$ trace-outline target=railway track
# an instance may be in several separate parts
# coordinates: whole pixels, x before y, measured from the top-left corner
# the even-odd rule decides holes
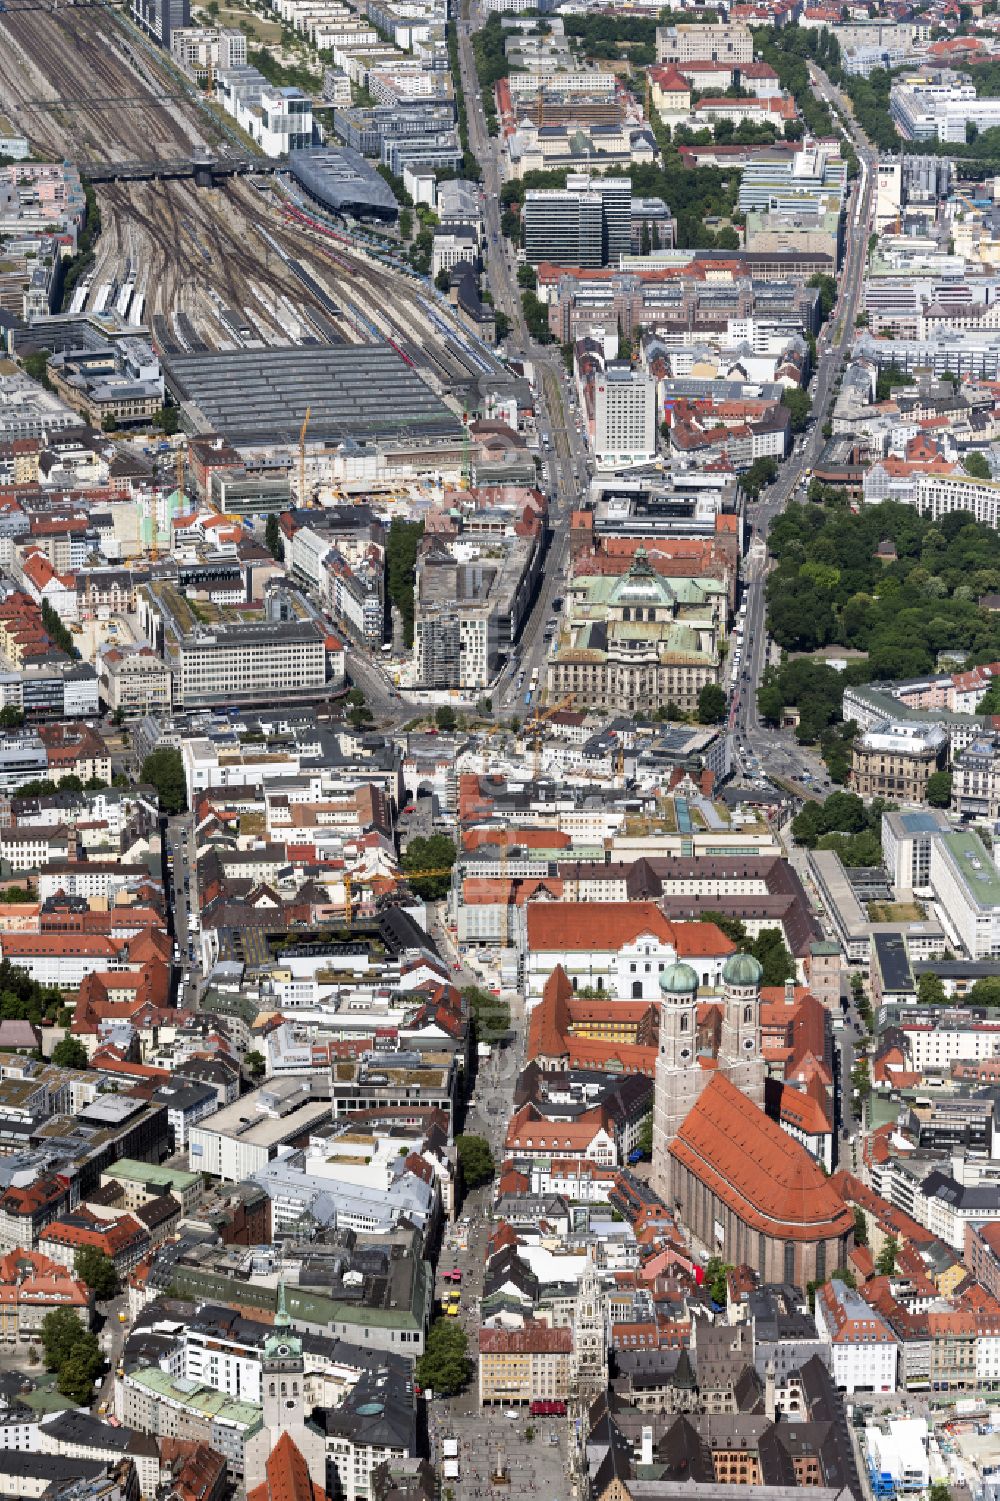
[[[72,7],[60,11],[6,8],[0,15],[0,91],[31,137],[45,148],[79,158],[135,155],[135,141],[142,140],[144,156],[164,160],[186,154],[204,141],[201,130],[172,97],[177,87],[168,77],[157,77],[148,59],[139,56],[102,8]]]

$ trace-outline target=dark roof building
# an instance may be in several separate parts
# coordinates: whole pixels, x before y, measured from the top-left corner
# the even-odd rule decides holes
[[[373,218],[394,223],[398,215],[398,205],[389,184],[360,154],[349,147],[313,146],[289,153],[288,166],[295,179],[315,201],[335,214],[348,214],[355,218]]]
[[[298,445],[303,413],[310,408],[309,443],[454,440],[461,436],[461,422],[388,344],[327,347],[295,347],[165,356],[166,379],[177,400],[187,408],[199,428],[220,432],[233,444],[242,447],[275,444]]]

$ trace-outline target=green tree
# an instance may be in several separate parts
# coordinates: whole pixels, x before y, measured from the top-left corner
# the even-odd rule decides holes
[[[119,1288],[119,1281],[114,1262],[105,1254],[93,1246],[84,1245],[77,1249],[74,1259],[74,1269],[77,1276],[92,1292],[96,1300],[104,1302],[116,1296]]]
[[[979,451],[972,451],[964,456],[962,461],[966,474],[979,479],[988,481],[992,478],[989,464],[984,454]]]
[[[490,1181],[493,1177],[495,1169],[495,1162],[488,1140],[482,1136],[461,1134],[456,1138],[456,1146],[464,1183],[467,1190],[473,1190]]]
[[[867,1223],[865,1215],[860,1207],[855,1207],[854,1214],[854,1235],[855,1245],[861,1247],[868,1245],[868,1238]]]
[[[727,712],[728,704],[725,692],[718,685],[711,683],[706,683],[699,692],[698,701],[698,719],[704,723],[720,723],[725,717]]]
[[[991,976],[976,981],[966,994],[965,1001],[967,1005],[993,1007],[1000,1006],[1000,977]]]
[[[56,1382],[57,1391],[78,1406],[89,1406],[93,1398],[93,1387],[96,1374],[91,1362],[83,1351],[77,1349],[59,1369]]]
[[[386,544],[386,585],[390,600],[399,611],[403,624],[404,643],[409,649],[413,643],[414,600],[413,593],[417,553],[423,533],[423,522],[393,518]]]
[[[876,1273],[881,1276],[891,1276],[895,1274],[898,1249],[898,1243],[896,1237],[888,1237],[885,1241],[875,1260]]]
[[[881,368],[878,375],[876,385],[876,401],[881,402],[888,401],[894,388],[911,386],[916,383],[914,377],[894,363]]]
[[[26,903],[35,901],[35,894],[28,888],[15,885],[3,889],[0,895],[0,901],[7,903]]]
[[[281,562],[284,558],[284,543],[278,516],[272,513],[267,518],[265,525],[265,544],[275,561]]]
[[[22,727],[24,723],[24,711],[11,705],[5,705],[0,711],[0,729],[14,729]]]
[[[804,431],[808,424],[812,408],[812,402],[807,392],[800,387],[788,387],[783,391],[781,399],[782,403],[788,410],[790,414],[791,429],[793,433],[800,433]]]
[[[943,770],[933,773],[928,779],[926,791],[928,804],[933,807],[940,808],[946,808],[950,805],[953,779],[951,773]]]
[[[458,1321],[444,1317],[433,1320],[427,1335],[424,1354],[416,1361],[416,1378],[422,1388],[434,1390],[435,1395],[450,1396],[462,1390],[468,1381],[472,1369],[468,1354],[468,1344],[464,1329]]]
[[[48,600],[42,602],[41,613],[42,627],[58,649],[71,656],[75,657],[79,655],[74,644],[72,636],[68,628]]]
[[[750,952],[758,961],[763,968],[762,984],[768,986],[781,986],[787,980],[795,978],[795,962],[786,946],[780,929],[764,929],[748,946]]]
[[[947,999],[944,985],[939,976],[931,972],[927,972],[919,977],[917,988],[917,998],[920,1005],[942,1005],[946,1003]]]
[[[75,1312],[68,1308],[60,1308],[47,1313],[41,1322],[40,1333],[46,1367],[50,1371],[56,1371],[65,1363],[86,1332]]]
[[[179,430],[179,412],[177,406],[165,404],[153,419],[153,425],[159,429],[166,436],[176,435]]]
[[[706,1264],[704,1283],[710,1297],[715,1303],[721,1306],[726,1306],[728,1299],[728,1273],[733,1269],[730,1265],[724,1262],[722,1258],[713,1255]]]
[[[56,1066],[78,1069],[86,1069],[89,1061],[85,1045],[79,1040],[68,1033],[55,1046],[52,1053],[52,1061]]]
[[[410,840],[402,858],[402,866],[415,893],[424,900],[441,900],[450,889],[451,879],[448,874],[439,874],[419,879],[420,870],[435,871],[451,870],[456,858],[456,849],[452,840],[443,834],[434,834],[427,838],[420,836]]]
[[[23,356],[21,362],[25,373],[33,380],[40,383],[47,388],[51,389],[47,368],[48,361],[52,356],[52,351],[46,348]]]
[[[820,309],[821,317],[824,322],[829,318],[835,304],[837,296],[837,287],[835,279],[830,275],[822,273],[816,273],[809,280],[807,285],[818,289],[820,294]]]
[[[637,1135],[636,1146],[646,1159],[650,1159],[652,1155],[653,1125],[653,1115],[651,1110],[644,1118],[640,1125]]]
[[[149,754],[142,763],[140,774],[141,781],[152,785],[157,793],[161,810],[169,816],[184,812],[187,807],[186,783],[180,751],[176,747],[162,746]]]
[[[949,1485],[944,1481],[934,1481],[930,1488],[929,1501],[951,1501],[951,1490]]]
[[[434,279],[435,287],[445,295],[450,291],[451,283],[450,273],[445,268],[439,270]]]
[[[373,722],[374,715],[363,700],[359,703],[353,703],[350,707],[346,717],[349,724],[356,730],[360,731]]]
[[[704,910],[701,915],[700,921],[711,923],[718,928],[732,941],[741,947],[747,942],[747,933],[745,925],[738,919],[713,910]]]
[[[474,1024],[477,1041],[491,1044],[504,1038],[510,1032],[511,1020],[509,1005],[491,992],[474,985],[468,985],[461,990],[461,995],[468,1005]]]
[[[263,1054],[256,1050],[251,1050],[244,1056],[244,1065],[250,1078],[259,1078],[264,1075],[266,1068],[266,1060]]]
[[[435,723],[440,730],[447,732],[453,731],[457,725],[457,717],[453,708],[448,704],[438,706],[435,712]]]
[[[758,499],[762,490],[777,478],[778,466],[774,458],[768,457],[756,458],[740,478],[740,483],[745,493],[753,500]]]

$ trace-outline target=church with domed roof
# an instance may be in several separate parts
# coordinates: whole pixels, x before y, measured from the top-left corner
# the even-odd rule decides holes
[[[732,954],[723,966],[719,1025],[707,1035],[698,1018],[699,977],[690,965],[677,961],[662,972],[653,1126],[653,1185],[704,1249],[732,1264],[747,1263],[765,1280],[806,1285],[845,1265],[853,1234],[853,1215],[808,1152],[764,1113],[765,1062],[761,1046],[761,965],[751,954]]]

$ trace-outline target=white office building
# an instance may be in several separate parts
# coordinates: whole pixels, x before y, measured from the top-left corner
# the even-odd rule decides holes
[[[835,1278],[818,1290],[815,1305],[815,1320],[818,1333],[830,1346],[830,1368],[836,1386],[850,1396],[858,1391],[891,1392],[895,1390],[898,1359],[898,1342],[891,1328],[882,1316],[865,1301],[857,1291]]]
[[[291,151],[304,149],[313,144],[312,101],[297,88],[275,88],[252,66],[219,69],[214,80],[216,98],[221,105],[254,140],[264,155],[274,158],[286,155]]]
[[[890,93],[890,113],[901,135],[910,140],[934,140],[965,144],[967,137],[966,128],[971,122],[980,132],[1000,126],[1000,99],[979,97],[974,83],[966,77],[928,73],[905,78],[893,84]]]
[[[970,831],[955,831],[935,839],[931,844],[930,881],[940,919],[953,940],[973,960],[1000,958],[1000,873],[978,837]]]
[[[625,364],[610,364],[594,378],[595,414],[595,451],[599,467],[612,469],[647,464],[655,458],[657,449],[657,382],[649,370],[632,368]]]
[[[951,825],[945,813],[931,809],[891,812],[882,814],[881,835],[885,868],[894,890],[930,894],[931,849],[935,840],[951,832]]]

